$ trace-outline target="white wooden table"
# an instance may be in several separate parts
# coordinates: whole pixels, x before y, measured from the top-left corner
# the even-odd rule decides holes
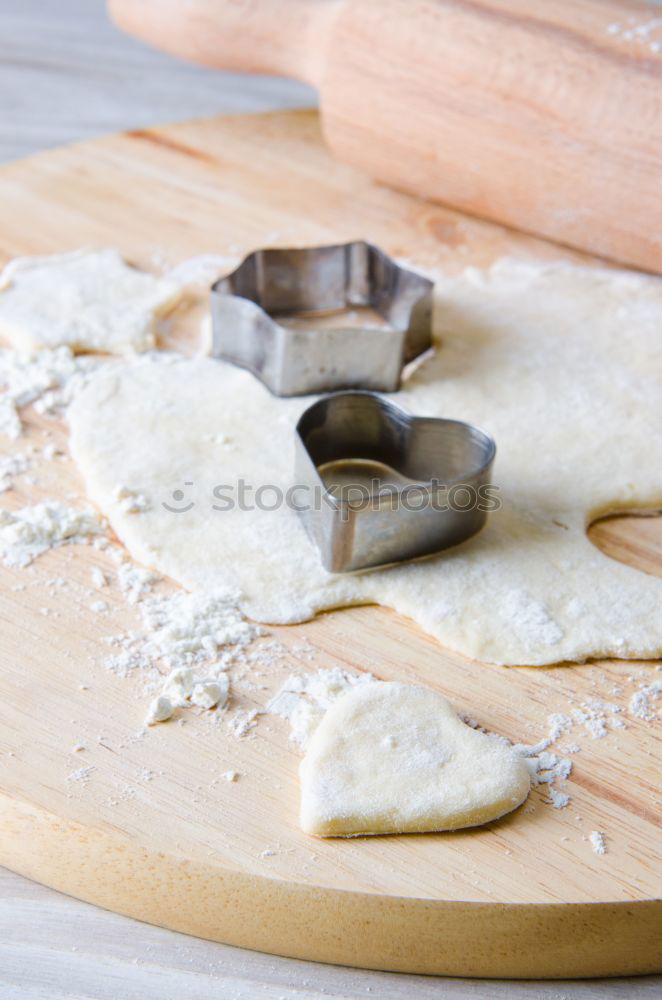
[[[263,955],[192,938],[132,921],[69,898],[0,869],[0,1000],[75,997],[103,1000],[154,1000],[177,996],[190,1000],[261,997],[270,1000],[331,996],[339,998],[376,997],[380,1000],[421,1000],[434,997],[545,1000],[660,997],[662,977],[593,981],[516,983],[417,977],[330,967]],[[0,161],[84,137],[199,115],[309,105],[316,99],[309,89],[292,82],[209,72],[176,62],[121,36],[106,22],[103,0],[62,0],[49,5],[40,0],[4,0],[0,9]]]
[[[0,7],[0,161],[20,157],[39,150],[99,134],[199,116],[306,106],[315,103],[315,93],[303,84],[273,78],[216,73],[183,63],[150,49],[121,34],[107,20],[104,0],[59,0],[48,4],[42,0],[2,0]]]

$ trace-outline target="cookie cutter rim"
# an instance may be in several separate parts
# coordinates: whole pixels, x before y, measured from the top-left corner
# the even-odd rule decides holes
[[[376,393],[361,391],[345,391],[324,396],[301,413],[295,429],[295,482],[320,489],[329,501],[318,509],[298,511],[308,535],[319,551],[322,563],[329,572],[335,573],[380,567],[437,553],[469,539],[484,527],[488,510],[436,511],[432,506],[425,511],[426,518],[414,523],[409,511],[372,509],[352,511],[350,501],[332,496],[319,470],[329,459],[310,445],[314,431],[322,431],[329,411],[356,403],[368,411],[373,420],[373,429],[379,428],[379,440],[365,441],[348,426],[348,450],[333,444],[330,450],[337,460],[372,459],[387,465],[408,481],[399,492],[413,485],[427,492],[428,497],[456,486],[477,489],[490,484],[492,467],[496,453],[496,443],[492,437],[474,424],[449,418],[416,416]],[[476,461],[459,463],[457,474],[442,478],[406,476],[401,467],[411,457],[410,440],[414,436],[424,428],[446,444],[468,446]],[[395,463],[384,445],[383,431],[393,432],[393,427],[401,434]],[[377,515],[362,541],[357,531],[358,519],[367,513]],[[378,518],[385,514],[391,529],[382,538]],[[367,495],[369,502],[382,499],[384,495],[378,491]],[[334,431],[326,429],[327,437],[332,439]],[[422,437],[429,443],[429,432]],[[391,460],[384,462],[386,453]]]
[[[294,248],[262,248],[249,253],[231,273],[217,280],[211,287],[212,340],[211,355],[249,370],[277,396],[303,395],[345,389],[391,392],[399,389],[403,367],[432,348],[433,281],[396,263],[383,250],[364,240],[339,244]],[[375,330],[361,325],[344,329],[294,330],[277,322],[283,314],[332,312],[370,305],[389,325]]]

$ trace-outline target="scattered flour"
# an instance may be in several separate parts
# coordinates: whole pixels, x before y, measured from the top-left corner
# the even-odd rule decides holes
[[[631,715],[637,718],[647,721],[655,721],[658,717],[655,705],[657,699],[662,692],[662,679],[656,679],[650,684],[644,684],[640,686],[638,691],[630,697],[628,708]]]
[[[174,706],[168,697],[164,695],[158,695],[150,704],[145,721],[146,726],[151,726],[166,721],[172,717],[174,710]]]
[[[215,656],[222,647],[247,645],[257,637],[267,633],[264,629],[247,621],[238,608],[238,595],[224,591],[193,593],[180,591],[165,597],[155,596],[141,602],[140,608],[144,623],[149,633],[149,646],[154,655],[160,656],[172,666],[188,666],[206,661]]]
[[[549,729],[548,736],[533,746],[518,744],[513,748],[524,757],[529,768],[531,778],[533,785],[546,785],[549,797],[546,801],[557,809],[565,808],[571,800],[570,795],[563,791],[554,787],[555,782],[565,782],[572,772],[573,764],[570,759],[550,752],[547,748],[564,734],[572,723],[567,716],[557,714],[548,716]]]
[[[592,831],[588,837],[594,852],[599,855],[604,855],[606,851],[605,833],[598,831]]]
[[[0,386],[5,391],[0,397],[0,432],[17,439],[22,433],[22,426],[18,410],[32,404],[39,413],[56,416],[61,414],[71,401],[75,392],[103,362],[99,358],[75,357],[68,347],[59,347],[53,350],[46,349],[34,352],[24,352],[0,348]]]
[[[184,707],[189,701],[196,682],[193,671],[189,668],[183,667],[173,669],[164,680],[161,693],[169,699],[175,707]]]
[[[196,675],[192,669],[185,667],[174,668],[165,679],[160,693],[151,703],[146,720],[146,725],[152,725],[157,722],[165,721],[171,717],[175,708],[197,706],[205,709],[224,708],[228,700],[230,688],[230,683],[223,664],[207,665],[204,675]]]
[[[91,571],[91,577],[93,585],[98,588],[105,588],[108,584],[108,580],[104,572],[99,567],[94,567]]]
[[[116,550],[122,555],[118,567],[118,582],[121,591],[130,605],[134,605],[140,602],[147,594],[151,593],[153,586],[161,580],[160,576],[145,568],[137,565],[125,559],[121,550]]]
[[[549,731],[548,735],[549,745],[559,739],[562,734],[572,727],[572,721],[567,715],[560,713],[553,713],[548,717]]]
[[[301,676],[293,674],[289,676],[267,706],[267,711],[286,720],[290,726],[290,740],[301,748],[305,748],[327,709],[350,689],[358,685],[376,681],[372,674],[353,674],[340,668],[336,667]]]
[[[31,466],[31,460],[26,454],[15,454],[14,455],[0,456],[0,493],[7,492],[13,488],[13,482],[14,478],[25,474]]]
[[[8,567],[24,567],[48,550],[66,544],[88,542],[91,536],[102,534],[105,530],[105,522],[90,508],[79,510],[57,501],[50,501],[31,506],[26,506],[14,512],[0,510],[0,556]]]
[[[0,397],[0,433],[14,440],[20,437],[22,432],[22,426],[20,417],[17,411],[15,401],[6,393]]]
[[[235,714],[232,719],[229,720],[228,727],[232,735],[239,739],[246,737],[257,725],[257,717],[259,713],[257,709],[249,709],[251,710],[240,709]]]
[[[622,720],[612,718],[623,710],[617,705],[594,698],[581,703],[580,707],[572,709],[572,716],[577,723],[582,724],[592,739],[599,739],[607,735],[609,727],[616,728],[625,728]]]
[[[130,514],[142,513],[151,509],[151,502],[147,496],[141,492],[130,489],[124,485],[120,485],[116,487],[114,497],[119,504],[120,509],[125,513]]]
[[[559,809],[564,808],[570,803],[570,796],[566,793],[561,792],[550,786],[549,791],[550,800],[553,807]]]
[[[222,674],[216,678],[208,677],[196,680],[190,698],[192,704],[204,709],[223,708],[227,702],[229,691],[229,680],[227,675]]]
[[[69,773],[66,780],[73,782],[80,782],[84,784],[88,782],[92,774],[97,768],[93,765],[89,765]]]
[[[140,577],[141,587],[124,588],[128,601],[138,606],[145,629],[111,637],[108,642],[120,649],[105,659],[105,666],[122,677],[135,670],[145,670],[158,690],[148,710],[146,724],[151,725],[171,718],[175,709],[196,706],[203,709],[226,708],[230,693],[229,666],[253,640],[267,633],[264,629],[247,621],[237,607],[237,595],[225,592],[197,593],[176,592],[166,596],[150,594],[144,587],[151,587],[151,580]],[[227,723],[234,736],[243,736],[254,727],[257,710],[241,710]],[[139,567],[124,563],[119,567],[127,575],[139,571]],[[169,669],[165,677],[158,672],[157,663]]]

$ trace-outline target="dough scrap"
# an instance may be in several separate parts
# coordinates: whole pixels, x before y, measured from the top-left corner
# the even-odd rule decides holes
[[[494,478],[503,507],[490,515],[486,529],[460,546],[422,561],[345,577],[327,574],[293,509],[215,510],[214,487],[225,484],[272,484],[284,493],[293,482],[293,425],[313,398],[278,399],[248,372],[211,359],[182,360],[167,364],[139,359],[122,369],[95,376],[70,407],[72,453],[84,476],[87,488],[135,559],[158,569],[191,590],[228,588],[242,592],[242,612],[259,622],[292,623],[331,607],[376,602],[411,617],[445,645],[468,656],[499,663],[537,665],[596,657],[651,658],[662,655],[662,580],[612,560],[588,542],[584,528],[596,516],[610,511],[662,507],[662,280],[620,271],[501,261],[485,273],[471,268],[458,277],[436,276],[439,299],[435,326],[442,345],[392,399],[413,413],[469,420],[491,433],[498,443]],[[151,510],[128,515],[113,495],[118,482],[149,498]],[[264,507],[275,500],[272,488],[263,495]]]
[[[30,351],[64,345],[79,353],[90,351],[118,354],[147,351],[155,346],[154,319],[172,309],[181,298],[182,284],[146,273],[129,266],[115,249],[105,248],[80,250],[49,256],[17,258],[9,263],[0,276],[0,332],[16,349]]]
[[[300,767],[301,793],[300,825],[304,832],[324,837],[454,830],[487,823],[518,807],[527,797],[530,786],[529,770],[523,760],[504,739],[476,731],[461,721],[445,698],[431,690],[399,683],[381,682],[358,686],[336,702],[327,712],[312,737]]]

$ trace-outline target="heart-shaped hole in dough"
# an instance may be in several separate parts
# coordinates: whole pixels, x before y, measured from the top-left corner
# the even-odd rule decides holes
[[[651,575],[662,576],[660,561],[662,554],[662,516],[658,510],[631,513],[616,513],[603,516],[592,521],[587,530],[587,537],[602,553],[612,559]]]

